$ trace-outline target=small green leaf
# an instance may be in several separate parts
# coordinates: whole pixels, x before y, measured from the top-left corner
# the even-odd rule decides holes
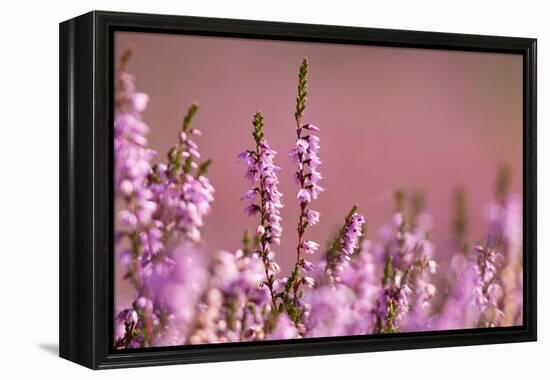
[[[184,132],[188,132],[189,130],[190,125],[193,119],[193,118],[198,110],[198,106],[196,103],[192,103],[187,112],[183,120],[182,127],[182,131]]]
[[[197,178],[206,174],[209,168],[212,163],[212,160],[210,159],[205,160],[207,161],[202,162],[199,166],[197,173]]]

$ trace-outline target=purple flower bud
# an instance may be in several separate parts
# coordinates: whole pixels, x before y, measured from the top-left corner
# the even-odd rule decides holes
[[[317,183],[321,178],[322,180],[322,175],[317,170],[313,169],[310,172],[310,181],[313,183]]]
[[[305,272],[308,272],[315,268],[315,266],[312,262],[305,260],[303,262],[303,268]]]
[[[280,271],[280,267],[276,262],[272,261],[270,261],[268,265],[268,270],[272,273],[278,273]]]
[[[314,199],[318,199],[319,196],[322,191],[323,193],[324,189],[322,187],[316,184],[313,184],[311,188],[311,192]]]
[[[308,151],[309,146],[308,142],[304,139],[298,139],[296,143],[296,153],[299,155],[305,155]]]
[[[127,197],[131,195],[133,191],[133,187],[134,188],[131,181],[127,179],[126,179],[122,181],[120,185],[120,190],[123,195]]]
[[[301,247],[304,253],[309,254],[314,254],[317,250],[319,248],[319,244],[311,240],[307,240],[303,242],[302,241]]]
[[[244,199],[248,200],[247,201],[252,203],[254,201],[256,194],[256,189],[251,189],[246,192],[243,198]]]
[[[306,219],[309,225],[312,226],[318,223],[320,219],[320,213],[317,211],[313,211],[315,210],[308,209],[306,212]]]
[[[297,198],[298,199],[300,203],[307,203],[311,202],[311,196],[308,190],[304,189],[300,189],[298,193]]]
[[[312,131],[320,131],[320,129],[316,126],[312,124],[307,124],[303,126],[304,129]]]
[[[133,98],[132,96],[133,106],[137,113],[138,112],[143,112],[147,106],[149,99],[149,98],[146,94],[142,93],[134,93]]]
[[[260,210],[260,208],[258,205],[252,204],[250,205],[248,205],[245,209],[245,211],[249,217],[252,216],[256,215]]]
[[[306,276],[304,278],[303,276],[302,283],[305,285],[311,288],[313,288],[315,285],[315,280],[313,278]]]
[[[138,219],[137,219],[136,215],[127,210],[121,210],[119,213],[119,219],[122,226],[127,229],[130,230],[134,229],[136,227]]]

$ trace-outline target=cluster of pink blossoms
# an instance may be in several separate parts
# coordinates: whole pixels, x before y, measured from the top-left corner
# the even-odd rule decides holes
[[[356,212],[357,207],[353,207],[346,219],[338,237],[335,241],[333,246],[329,250],[327,254],[326,273],[331,283],[340,282],[341,280],[340,276],[346,265],[352,261],[352,256],[355,250],[359,248],[360,239],[364,233],[365,218]]]
[[[184,122],[183,128],[179,135],[179,142],[168,152],[168,164],[160,164],[155,166],[151,176],[151,186],[159,206],[158,219],[162,221],[169,235],[179,234],[191,242],[199,242],[201,238],[200,229],[204,224],[204,218],[211,212],[214,190],[204,173],[211,161],[205,161],[202,166],[197,162],[201,157],[196,143],[191,139],[190,135],[201,136],[201,130],[190,127],[190,122],[197,109],[197,105],[192,105]]]
[[[256,234],[259,243],[255,253],[262,259],[265,270],[265,279],[263,283],[269,289],[273,305],[276,305],[275,275],[279,272],[280,268],[275,259],[275,254],[272,250],[272,246],[279,245],[282,233],[280,210],[283,206],[282,201],[282,194],[278,189],[279,182],[277,174],[281,169],[273,163],[277,152],[271,149],[264,136],[264,120],[262,115],[259,111],[254,117],[254,130],[252,134],[256,145],[255,149],[245,151],[239,155],[239,159],[247,163],[247,170],[245,176],[253,187],[244,194],[248,204],[246,211],[249,216],[259,215],[259,223],[256,229]]]
[[[148,142],[145,136],[150,131],[140,116],[147,106],[148,96],[135,90],[134,77],[125,70],[131,53],[126,52],[116,73],[114,134],[115,160],[115,192],[120,205],[117,223],[120,227],[115,236],[119,261],[126,269],[126,276],[135,293],[135,298],[131,305],[118,312],[115,323],[115,348],[131,348],[155,345],[156,339],[164,333],[173,317],[172,311],[156,291],[163,278],[169,278],[176,264],[171,254],[171,246],[184,241],[196,244],[200,239],[199,229],[203,224],[203,217],[209,213],[214,191],[204,174],[208,166],[208,161],[199,165],[194,161],[200,157],[197,145],[187,137],[187,133],[200,135],[200,131],[190,128],[190,122],[197,109],[196,105],[192,106],[184,120],[179,143],[168,153],[168,164],[153,165],[152,161],[157,153],[147,147]]]
[[[146,135],[148,128],[141,118],[141,113],[146,107],[148,100],[147,95],[135,91],[134,78],[125,71],[125,61],[116,73],[114,136],[115,162],[115,191],[123,203],[118,215],[118,221],[120,228],[116,235],[116,244],[120,262],[127,267],[127,276],[135,290],[135,298],[131,307],[119,311],[116,317],[115,336],[115,347],[135,347],[144,344],[151,344],[154,325],[157,320],[154,315],[146,275],[150,267],[148,258],[158,252],[162,244],[153,215],[157,209],[157,205],[154,201],[152,192],[147,186],[148,176],[151,170],[151,161],[155,154],[152,150],[148,149]]]

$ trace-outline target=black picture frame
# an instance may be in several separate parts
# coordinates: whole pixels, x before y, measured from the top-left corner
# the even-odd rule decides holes
[[[194,17],[93,11],[60,24],[60,238],[60,356],[90,368],[95,369],[253,359],[453,346],[535,341],[537,336],[537,207],[536,127],[537,123],[536,83],[536,39],[394,30]],[[515,327],[443,331],[263,342],[171,347],[130,350],[116,350],[112,349],[114,264],[113,257],[113,91],[114,31],[130,31],[333,43],[522,54],[523,60],[523,116],[524,304],[524,325]]]

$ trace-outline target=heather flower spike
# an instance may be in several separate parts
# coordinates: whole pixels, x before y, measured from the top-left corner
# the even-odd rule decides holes
[[[201,136],[200,130],[191,127],[191,123],[198,110],[198,104],[192,103],[183,119],[178,143],[173,146],[168,153],[168,165],[157,165],[154,169],[151,179],[153,183],[152,188],[161,207],[158,213],[158,217],[163,223],[165,227],[165,241],[179,235],[191,243],[198,243],[201,239],[200,229],[204,223],[204,218],[210,213],[213,200],[214,189],[205,175],[212,161],[206,160],[199,164],[200,155],[199,148],[192,136]]]
[[[277,152],[273,151],[264,137],[264,118],[260,111],[254,115],[253,124],[253,136],[256,148],[241,153],[238,157],[248,165],[245,176],[250,182],[253,187],[245,193],[243,198],[248,202],[245,212],[250,216],[259,216],[259,223],[255,230],[258,242],[257,252],[263,261],[265,272],[265,284],[269,290],[274,310],[276,306],[275,276],[281,267],[274,261],[274,254],[271,246],[279,245],[282,233],[280,210],[283,206],[282,201],[282,194],[278,189],[279,182],[277,174],[281,169],[273,163]]]
[[[360,239],[364,232],[365,218],[361,215],[357,213],[357,206],[353,206],[345,219],[344,225],[340,230],[337,237],[335,238],[327,252],[326,267],[325,272],[331,284],[337,283],[341,281],[340,275],[356,250],[359,248]]]
[[[308,227],[318,223],[320,214],[310,208],[310,203],[318,198],[323,189],[319,184],[322,175],[318,172],[318,167],[321,163],[318,153],[320,147],[318,136],[312,134],[320,129],[312,124],[302,124],[303,115],[306,105],[307,93],[308,61],[305,57],[299,70],[298,83],[298,92],[296,102],[296,110],[295,114],[297,139],[294,147],[289,154],[292,160],[297,166],[297,170],[294,176],[295,181],[299,187],[297,198],[300,211],[297,230],[298,234],[298,241],[296,251],[296,263],[285,289],[285,305],[294,322],[299,322],[305,312],[300,300],[302,294],[300,290],[301,285],[313,286],[313,281],[305,274],[310,271],[311,266],[307,264],[302,255],[314,253],[319,245],[314,242],[305,240],[305,232]]]
[[[491,247],[502,255],[499,272],[502,291],[500,306],[504,314],[499,323],[505,326],[521,324],[523,320],[522,297],[523,297],[522,260],[523,231],[522,224],[522,199],[520,195],[511,192],[511,169],[506,165],[500,165],[496,179],[495,200],[488,205],[487,210],[489,222],[489,228],[487,240],[491,243]]]
[[[150,128],[142,121],[141,112],[146,108],[148,96],[135,90],[134,77],[125,70],[131,54],[129,50],[124,53],[116,73],[115,102],[115,118],[114,122],[115,136],[114,146],[115,150],[115,193],[122,205],[118,215],[121,230],[117,242],[119,246],[129,245],[129,252],[125,250],[126,276],[133,288],[136,300],[152,296],[147,281],[150,258],[158,253],[163,247],[157,223],[153,216],[158,208],[153,194],[148,187],[148,177],[151,171],[151,161],[156,153],[147,147],[146,135]],[[117,334],[115,346],[125,348],[151,344],[153,336],[153,321],[155,317],[149,308],[143,308],[141,303],[133,302],[133,306],[120,312],[115,327]]]
[[[200,241],[200,228],[203,224],[203,218],[209,213],[214,191],[205,175],[211,162],[207,160],[199,164],[200,153],[197,145],[189,136],[200,135],[200,130],[191,127],[191,122],[198,109],[196,103],[191,106],[184,119],[178,142],[168,153],[168,164],[151,165],[156,152],[147,148],[147,138],[148,128],[142,120],[141,115],[147,104],[148,96],[135,91],[134,77],[125,71],[131,54],[125,52],[116,73],[115,111],[115,184],[117,197],[122,200],[124,205],[119,212],[119,222],[123,229],[118,233],[117,242],[121,247],[125,244],[130,248],[121,250],[121,259],[127,266],[126,278],[135,290],[135,298],[130,307],[123,310],[119,315],[136,316],[138,321],[130,323],[128,318],[119,318],[115,327],[118,333],[124,332],[123,336],[117,335],[115,346],[122,348],[152,346],[158,337],[162,336],[173,316],[166,303],[158,293],[156,287],[170,276],[176,264],[166,247],[176,241],[184,240],[193,243]]]
[[[478,255],[477,259],[476,272],[477,276],[474,291],[475,300],[480,310],[481,317],[479,323],[480,327],[493,327],[498,326],[500,321],[504,314],[498,305],[503,295],[503,290],[501,285],[498,280],[498,273],[502,260],[502,255],[492,249],[481,246],[477,246],[475,249]]]
[[[400,331],[419,324],[425,325],[430,312],[429,307],[431,300],[435,293],[435,287],[430,281],[429,273],[434,271],[437,266],[432,257],[432,245],[429,239],[430,226],[429,217],[423,213],[423,196],[418,193],[413,195],[408,203],[405,192],[399,188],[395,193],[396,212],[393,217],[391,229],[393,230],[384,244],[384,251],[385,260],[383,276],[381,281],[382,287],[375,309],[375,315],[376,323],[375,332],[382,333],[388,333]]]

